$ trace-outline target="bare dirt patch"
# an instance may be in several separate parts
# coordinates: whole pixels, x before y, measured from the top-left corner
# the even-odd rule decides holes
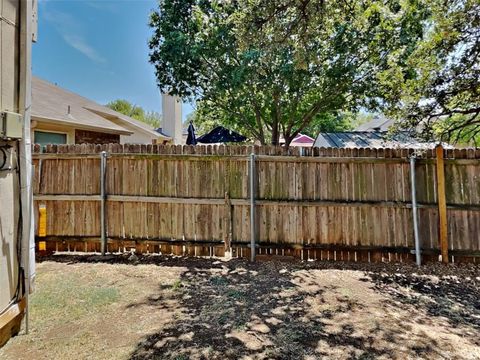
[[[141,256],[135,264],[130,264],[126,256],[111,257],[104,260],[97,257],[56,256],[38,265],[37,291],[32,298],[32,330],[29,335],[19,336],[0,350],[0,357],[10,359],[56,358],[147,359],[310,359],[323,358],[346,359],[392,359],[421,358],[480,359],[480,268],[473,266],[459,267],[432,265],[419,269],[411,265],[378,264],[298,263],[265,262],[252,264],[241,260],[229,261]]]

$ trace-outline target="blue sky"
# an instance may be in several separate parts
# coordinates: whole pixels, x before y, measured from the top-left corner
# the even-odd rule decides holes
[[[148,110],[161,111],[161,103],[160,94],[156,85],[153,66],[148,62],[148,40],[152,32],[148,25],[149,13],[157,4],[156,0],[40,0],[39,5],[38,41],[33,47],[33,57],[32,62],[33,74],[102,104],[118,98],[125,99]],[[184,117],[193,109],[187,103],[183,108]]]

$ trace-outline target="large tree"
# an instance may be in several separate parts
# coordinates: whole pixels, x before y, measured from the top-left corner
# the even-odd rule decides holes
[[[250,134],[249,128],[243,125],[243,122],[235,121],[235,117],[218,110],[214,105],[209,106],[200,100],[196,105],[196,109],[187,118],[187,123],[192,121],[198,134],[207,133],[215,127],[221,125],[226,126],[230,129],[242,134]],[[356,125],[371,120],[374,115],[369,116],[362,113],[342,112],[327,113],[317,114],[312,121],[300,133],[316,138],[319,132],[331,132],[346,131],[354,129]]]
[[[141,107],[133,104],[126,100],[122,99],[117,99],[106,104],[106,106],[118,112],[138,120],[143,122],[155,128],[161,127],[162,116],[160,113],[153,111],[146,111]]]
[[[384,91],[386,102],[389,106],[390,114],[397,117],[399,127],[414,129],[428,139],[439,139],[455,142],[473,142],[480,145],[480,0],[431,0],[429,4],[431,15],[427,24],[425,37],[404,63],[408,66],[409,72],[402,71],[401,66],[391,68],[389,72],[384,72],[381,79],[385,86]]]
[[[429,12],[415,0],[360,1],[354,0],[333,1],[321,0],[163,0],[152,14],[150,23],[154,31],[150,44],[150,60],[155,66],[158,83],[162,91],[199,101],[214,113],[221,113],[224,120],[248,130],[249,134],[263,143],[277,144],[281,133],[288,144],[298,134],[321,117],[347,110],[356,110],[361,106],[371,108],[379,106],[378,75],[392,66],[392,62],[409,58],[423,32],[422,24]]]

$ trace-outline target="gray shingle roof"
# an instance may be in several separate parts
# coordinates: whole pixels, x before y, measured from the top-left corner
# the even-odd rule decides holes
[[[434,147],[435,143],[421,143],[404,133],[398,133],[394,135],[391,135],[384,131],[350,131],[352,132],[319,133],[315,141],[314,146],[319,147],[350,148],[383,148],[387,147],[394,148],[425,148]]]
[[[388,119],[382,116],[379,116],[361,125],[354,129],[354,131],[388,131],[390,127],[394,124],[394,120],[390,119]]]
[[[131,134],[133,132],[121,126],[123,124],[128,125],[158,137],[165,137],[157,132],[149,125],[117,112],[105,106],[98,104],[93,101],[55,85],[37,77],[32,76],[32,117],[45,121],[63,123],[73,125],[79,128],[89,129],[103,131],[120,134]]]

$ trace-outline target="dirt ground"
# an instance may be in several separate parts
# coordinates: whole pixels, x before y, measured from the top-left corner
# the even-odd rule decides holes
[[[141,257],[133,263],[123,256],[109,257],[104,260],[97,256],[70,256],[52,256],[38,264],[36,290],[31,299],[30,333],[13,338],[0,352],[1,359],[332,359],[480,359],[480,268],[471,265],[457,266],[428,265],[419,269],[413,265],[397,264],[369,264],[260,262],[253,264],[240,260],[230,261],[152,256]]]

